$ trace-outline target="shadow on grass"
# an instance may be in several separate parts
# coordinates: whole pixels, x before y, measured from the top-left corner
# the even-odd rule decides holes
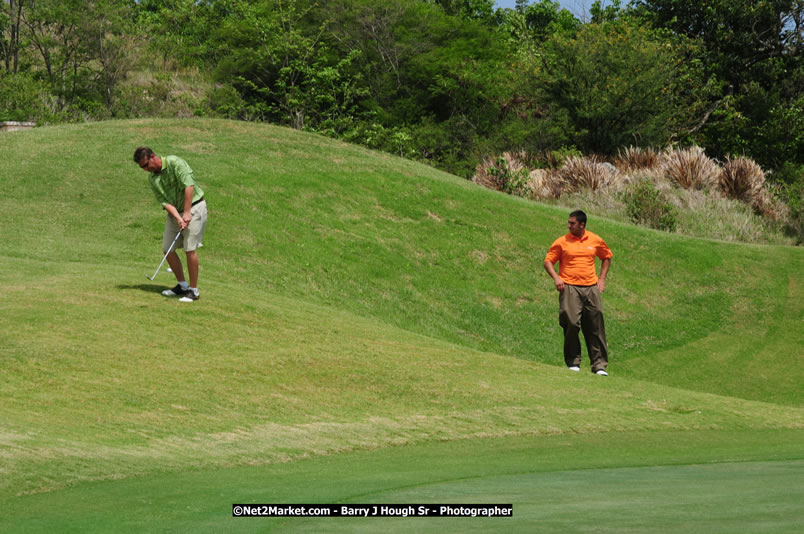
[[[150,293],[160,293],[166,286],[162,284],[158,285],[156,284],[152,284],[142,283],[144,284],[122,285],[116,285],[117,289],[122,290],[138,290]]]

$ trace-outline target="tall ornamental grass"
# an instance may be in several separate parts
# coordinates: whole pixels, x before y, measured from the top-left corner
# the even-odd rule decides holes
[[[725,196],[742,201],[749,204],[755,204],[765,184],[765,174],[759,166],[754,161],[744,157],[728,158],[720,173],[718,182],[721,190]]]
[[[602,161],[599,157],[570,157],[557,172],[557,178],[562,185],[562,192],[571,193],[581,191],[588,191],[597,192],[617,185],[620,179],[617,169],[609,163]]]
[[[711,189],[717,185],[720,174],[720,169],[715,161],[706,156],[703,149],[697,145],[686,149],[667,150],[662,154],[661,165],[665,176],[680,187],[684,189],[695,189],[700,190]]]
[[[473,181],[486,187],[535,200],[585,206],[599,215],[640,224],[668,231],[675,231],[695,236],[729,240],[768,243],[792,243],[791,238],[782,233],[792,234],[795,241],[802,242],[801,210],[795,209],[797,196],[777,190],[766,181],[765,173],[757,163],[747,157],[729,157],[722,165],[707,156],[701,147],[656,149],[630,146],[620,150],[611,163],[598,156],[582,156],[571,152],[558,159],[551,152],[535,157],[523,152],[507,152],[496,158],[490,157],[479,164]],[[715,216],[724,224],[708,225],[704,221]],[[545,168],[530,169],[531,161]],[[705,213],[693,213],[704,208]]]
[[[658,167],[660,163],[660,156],[658,152],[651,148],[646,148],[630,146],[619,150],[615,165],[619,169],[623,172],[628,173],[635,171],[649,170]]]

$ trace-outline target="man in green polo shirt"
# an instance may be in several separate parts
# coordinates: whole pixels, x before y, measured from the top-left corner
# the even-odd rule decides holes
[[[175,287],[161,292],[166,296],[179,296],[181,302],[191,302],[199,299],[198,283],[199,262],[196,250],[201,243],[205,229],[207,217],[207,210],[202,189],[196,182],[192,170],[185,160],[173,155],[163,157],[157,156],[149,147],[138,147],[134,154],[134,161],[144,170],[150,173],[149,181],[156,198],[162,205],[167,214],[162,246],[163,253],[167,253],[178,232],[182,233],[174,247],[167,256],[167,260],[178,282]],[[176,248],[185,248],[189,278],[189,285],[186,281],[181,261],[175,251]]]

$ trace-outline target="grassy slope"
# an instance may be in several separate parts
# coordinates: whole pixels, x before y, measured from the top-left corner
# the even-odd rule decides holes
[[[289,130],[235,123],[191,121],[166,123],[134,122],[40,130],[9,139],[9,154],[23,154],[0,163],[3,176],[9,177],[3,204],[5,254],[37,259],[59,257],[67,249],[72,261],[109,262],[126,268],[139,261],[147,271],[155,265],[162,222],[141,173],[131,163],[131,147],[144,142],[188,157],[209,190],[212,216],[204,265],[212,276],[345,310],[471,348],[556,364],[560,353],[554,291],[540,265],[547,246],[565,228],[566,212],[491,193],[423,166]],[[801,248],[740,246],[682,238],[593,219],[589,228],[605,236],[616,255],[606,298],[612,351],[620,371],[674,385],[713,391],[710,385],[689,380],[688,347],[692,342],[753,327],[750,339],[764,354],[754,362],[766,370],[762,373],[738,373],[742,396],[801,404],[800,374],[780,363],[803,343],[800,274],[804,259]],[[681,362],[642,374],[634,358]],[[721,366],[740,366],[743,358],[724,357],[724,351],[711,374],[719,383]]]
[[[561,366],[555,294],[540,265],[547,245],[565,229],[565,212],[492,193],[420,165],[332,141],[279,128],[221,121],[136,121],[42,129],[2,137],[0,224],[1,345],[0,495],[48,491],[86,480],[122,478],[168,471],[267,463],[355,449],[477,437],[659,431],[801,429],[804,425],[801,384],[802,311],[800,274],[804,257],[801,249],[741,246],[679,238],[595,219],[589,227],[606,238],[616,257],[605,299],[614,373],[608,382],[584,374],[568,376]],[[209,194],[210,224],[202,255],[202,301],[187,308],[155,294],[162,286],[143,279],[158,263],[162,218],[130,154],[140,143],[187,157]],[[182,324],[194,323],[200,339],[188,339]],[[157,283],[171,283],[164,272]]]

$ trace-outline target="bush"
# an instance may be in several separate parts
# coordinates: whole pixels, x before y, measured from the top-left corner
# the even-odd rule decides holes
[[[788,234],[795,238],[799,245],[804,244],[804,168],[802,168],[797,180],[792,183],[786,183],[779,186],[778,192],[778,196],[784,203],[787,209],[785,225],[785,229]]]
[[[558,171],[562,187],[562,192],[572,193],[584,190],[596,192],[607,187],[617,185],[620,178],[615,167],[594,157],[578,157],[572,156],[567,159],[564,164]]]
[[[47,84],[36,79],[29,74],[0,74],[0,121],[33,121],[42,122],[51,119],[52,113],[49,107],[49,89]]]
[[[791,211],[788,205],[783,199],[782,186],[772,185],[774,186],[765,186],[760,189],[753,198],[750,204],[756,214],[764,217],[768,220],[777,223],[786,224],[791,218]]]
[[[759,202],[759,198],[765,182],[765,175],[761,168],[754,161],[744,157],[729,158],[722,169],[719,178],[719,185],[721,190],[727,197],[739,200],[755,206]]]
[[[542,160],[543,159],[546,166],[552,169],[557,169],[563,166],[566,161],[571,157],[583,157],[582,152],[573,147],[561,147],[560,149],[544,152]]]
[[[634,223],[669,232],[675,232],[677,225],[677,212],[675,207],[670,203],[665,195],[648,179],[644,179],[629,188],[623,195],[627,215]]]
[[[700,147],[694,146],[687,149],[677,150],[668,150],[663,153],[661,165],[664,173],[672,182],[685,189],[707,189],[717,186],[720,173],[720,169],[716,163],[705,155],[704,150]]]
[[[554,199],[559,197],[561,193],[561,184],[558,175],[555,171],[544,169],[537,169],[530,171],[528,179],[524,187],[526,197],[533,200]]]
[[[212,89],[207,95],[205,107],[211,110],[215,115],[229,119],[233,119],[248,120],[252,118],[248,104],[236,89],[230,85],[223,85]]]
[[[630,146],[624,150],[618,150],[618,157],[616,163],[617,168],[624,172],[640,171],[647,169],[653,169],[659,166],[660,162],[659,154],[654,150],[650,148],[643,148]]]
[[[522,152],[515,154],[506,151],[500,156],[487,158],[478,165],[472,181],[488,188],[522,196],[527,196],[526,186],[530,177],[530,171],[523,162],[527,160],[527,155]]]

